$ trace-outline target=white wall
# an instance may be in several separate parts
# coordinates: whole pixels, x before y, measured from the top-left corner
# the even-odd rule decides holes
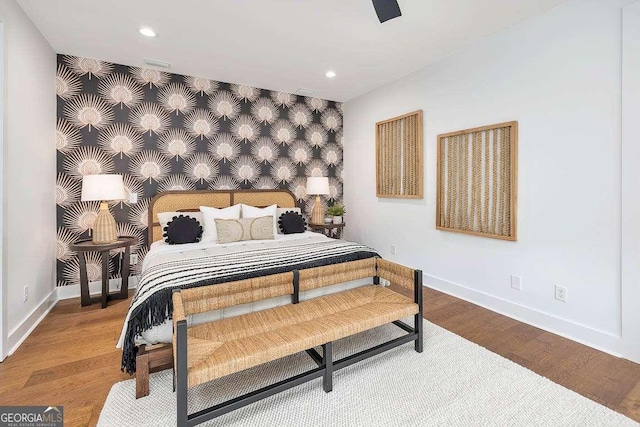
[[[346,237],[374,246],[383,256],[425,271],[425,284],[615,354],[619,352],[621,325],[621,222],[621,141],[621,0],[576,0],[482,41],[395,82],[346,103],[345,108],[344,186],[347,211]],[[436,136],[442,133],[512,120],[519,120],[518,241],[514,243],[435,230],[435,206]],[[425,147],[425,198],[416,202],[375,198],[374,122],[419,109],[424,111]],[[554,300],[554,283],[569,287],[567,304]],[[518,292],[510,288],[510,274],[522,276],[522,290]],[[390,254],[390,244],[397,244],[397,255]]]
[[[56,172],[55,130],[56,113],[54,76],[56,64],[56,54],[14,0],[0,0],[0,19],[4,28],[4,136],[4,161],[3,180],[4,198],[3,221],[3,284],[6,288],[6,299],[8,339],[6,351],[11,351],[24,337],[52,305],[55,282],[55,252],[56,216],[54,191]],[[29,301],[23,302],[24,288],[29,285]]]
[[[622,67],[623,90],[622,101],[622,296],[622,353],[629,359],[640,362],[640,280],[640,166],[640,147],[638,135],[638,118],[640,118],[640,0],[625,6],[623,10]]]
[[[7,298],[6,291],[4,284],[4,274],[3,261],[4,257],[2,241],[0,239],[0,362],[4,359],[6,354],[7,324],[7,311],[5,303]],[[4,26],[0,21],[0,99],[4,99],[4,41]],[[0,105],[0,171],[4,170],[4,113],[5,107],[3,101]],[[4,180],[0,172],[0,237],[4,234],[3,214],[4,210],[4,193],[3,184]]]

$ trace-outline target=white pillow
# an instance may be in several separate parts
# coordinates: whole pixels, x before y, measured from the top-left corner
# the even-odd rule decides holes
[[[240,219],[241,206],[238,204],[233,206],[221,209],[212,207],[200,206],[200,211],[202,212],[205,225],[201,242],[217,242],[217,231],[215,221],[215,219]]]
[[[293,208],[277,208],[276,213],[276,220],[277,230],[278,234],[284,234],[278,225],[278,221],[279,221],[281,215],[287,212],[292,211],[302,215],[302,213],[301,208],[295,207]]]
[[[267,216],[273,216],[273,231],[274,237],[278,233],[277,221],[277,215],[276,217],[277,209],[277,204],[272,205],[264,208],[259,208],[249,205],[241,204],[242,210],[242,218],[257,218]]]
[[[203,216],[201,212],[161,212],[157,214],[159,224],[161,228],[162,234],[164,233],[167,223],[171,221],[173,217],[181,215],[188,216],[197,220],[203,228],[203,234],[204,236],[205,224],[204,226]]]

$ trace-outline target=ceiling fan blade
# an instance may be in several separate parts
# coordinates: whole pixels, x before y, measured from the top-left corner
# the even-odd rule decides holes
[[[398,2],[395,0],[372,0],[376,12],[379,19],[380,23],[382,23],[394,18],[398,17],[402,15]]]

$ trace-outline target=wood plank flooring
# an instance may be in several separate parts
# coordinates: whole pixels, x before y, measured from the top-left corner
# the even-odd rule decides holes
[[[0,405],[65,405],[65,426],[92,426],[96,424],[103,404],[112,385],[130,377],[120,371],[120,352],[115,346],[130,300],[113,301],[104,311],[97,305],[81,308],[78,298],[60,302],[15,353],[0,364]],[[640,365],[604,353],[525,324],[448,295],[426,288],[424,292],[425,318],[434,323],[466,338],[527,368],[614,410],[640,421]]]

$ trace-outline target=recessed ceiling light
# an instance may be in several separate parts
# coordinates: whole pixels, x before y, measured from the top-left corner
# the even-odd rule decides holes
[[[325,74],[327,78],[332,78],[336,77],[336,72],[332,70],[330,70],[325,73]]]
[[[148,27],[143,27],[139,29],[140,34],[141,34],[147,37],[156,37],[156,32],[152,29]]]

